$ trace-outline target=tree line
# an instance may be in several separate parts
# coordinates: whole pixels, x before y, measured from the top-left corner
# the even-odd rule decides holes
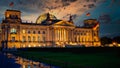
[[[100,38],[101,44],[101,45],[110,44],[112,44],[114,42],[120,44],[120,36],[113,37],[113,38],[108,37],[104,36],[106,37],[102,37]]]

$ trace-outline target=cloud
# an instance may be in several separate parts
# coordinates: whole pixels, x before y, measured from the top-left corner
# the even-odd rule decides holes
[[[35,21],[38,16],[38,14],[34,14],[33,16],[33,14],[29,14],[29,15],[22,16],[22,21],[24,22],[28,21],[26,22],[30,22],[35,23],[34,19]]]
[[[97,3],[102,0],[88,0],[90,1],[86,0],[28,0],[30,1],[26,0],[10,0],[12,1],[8,0],[0,0],[0,4],[1,6],[0,8],[4,6],[9,7],[7,8],[11,8],[8,6],[11,1],[15,2],[14,3],[14,5],[13,9],[15,9],[19,10],[23,12],[23,15],[21,15],[25,17],[25,15],[29,16],[30,15],[29,14],[34,16],[35,15],[37,14],[48,13],[48,12],[54,15],[59,19],[61,19],[68,20],[69,16],[69,14],[73,15],[74,20],[75,22],[77,18],[78,20],[79,16],[80,16],[87,11],[92,8],[94,8],[95,5],[96,7],[96,3]],[[85,4],[87,7],[84,7]],[[35,23],[36,18],[35,20],[33,20]],[[27,17],[29,18],[31,17]],[[23,17],[22,19],[24,19]]]
[[[95,3],[100,0],[96,0],[96,2],[92,2],[94,1],[93,0],[89,0],[89,2],[88,2],[84,0],[39,0],[33,1],[35,0],[29,0],[29,2],[25,1],[27,0],[22,1],[24,0],[19,0],[18,8],[22,9],[24,12],[35,13],[33,12],[42,13],[47,13],[48,12],[54,15],[59,19],[61,19],[68,20],[69,16],[68,18],[69,15],[67,14],[76,15],[78,16],[74,17],[75,21],[77,17],[78,17],[85,12],[90,9],[94,7],[95,5]],[[88,7],[84,7],[83,5],[87,5]],[[87,8],[89,7],[90,5],[90,8]]]
[[[71,18],[73,18],[76,25],[81,25],[83,24],[83,20],[90,18],[93,18],[98,19],[101,14],[108,14],[112,20],[110,22],[112,23],[109,25],[102,24],[100,28],[102,34],[102,32],[104,32],[103,35],[106,31],[106,33],[112,32],[116,32],[118,31],[120,32],[118,27],[119,27],[118,23],[120,20],[120,10],[119,8],[120,4],[120,0],[0,0],[0,19],[1,21],[4,16],[4,11],[7,9],[11,9],[11,8],[16,10],[20,10],[22,13],[22,19],[23,21],[27,21],[31,22],[31,21],[35,22],[38,16],[44,13],[48,13],[49,12],[51,14],[55,15],[58,19],[69,20],[69,16],[72,15],[73,17]],[[9,6],[9,5],[12,1],[14,2],[14,6],[12,7]],[[90,12],[91,16],[86,16],[86,12],[87,13]],[[111,28],[113,29],[110,32],[109,28]],[[113,24],[117,23],[116,25],[112,26]],[[114,28],[111,27],[116,27]],[[105,31],[102,31],[103,30]]]

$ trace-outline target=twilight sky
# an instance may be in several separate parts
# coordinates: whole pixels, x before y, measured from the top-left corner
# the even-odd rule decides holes
[[[48,12],[54,15],[59,19],[68,20],[68,18],[71,14],[72,15],[75,23],[75,25],[80,26],[78,25],[83,25],[83,20],[91,18],[96,19],[100,21],[100,36],[108,36],[112,37],[110,36],[120,35],[120,21],[119,23],[120,19],[120,0],[0,0],[0,23],[1,21],[4,17],[4,11],[7,9],[11,9],[20,10],[22,13],[22,20],[25,21],[32,22],[30,21],[35,22],[38,16],[44,13],[48,13]],[[14,2],[14,6],[12,7],[11,7],[8,5],[12,2]],[[90,13],[90,16],[86,16],[87,13]]]

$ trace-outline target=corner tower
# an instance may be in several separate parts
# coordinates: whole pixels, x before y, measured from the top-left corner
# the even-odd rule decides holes
[[[3,19],[1,24],[2,28],[2,47],[5,48],[9,48],[17,46],[15,45],[20,46],[17,44],[19,43],[15,41],[19,41],[20,27],[20,23],[22,22],[21,19],[21,12],[18,10],[6,10],[5,13],[5,19]]]
[[[17,10],[9,10],[9,9],[5,11],[5,20],[14,21],[20,22],[21,20],[21,12]]]

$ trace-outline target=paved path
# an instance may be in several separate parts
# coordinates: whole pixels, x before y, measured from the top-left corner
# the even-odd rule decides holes
[[[0,51],[0,68],[20,68],[20,65],[15,63],[15,60],[13,59],[7,58],[7,56],[6,56],[2,53]]]

